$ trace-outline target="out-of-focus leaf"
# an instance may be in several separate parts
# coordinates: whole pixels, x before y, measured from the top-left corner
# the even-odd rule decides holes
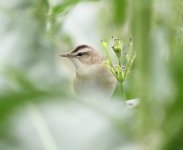
[[[52,14],[55,16],[63,12],[64,11],[65,11],[70,7],[74,5],[80,1],[81,0],[68,0],[64,2],[53,7],[52,10]]]
[[[127,11],[126,12],[127,6],[127,0],[114,0],[116,1],[112,1],[114,6],[114,13],[113,11],[114,15],[114,23],[116,23],[118,25],[122,25],[120,24],[124,23]]]
[[[183,68],[182,70],[183,63],[182,59],[183,53],[183,44],[182,42],[175,47],[177,48],[174,54],[172,54],[170,63],[171,75],[174,83],[175,89],[176,87],[175,92],[174,99],[171,104],[167,107],[166,111],[166,115],[164,121],[162,125],[162,128],[164,132],[165,141],[163,146],[163,150],[168,150],[175,149],[179,150],[183,149],[183,135],[181,134],[183,131],[183,121],[182,117],[183,111],[183,99],[182,101],[183,95],[182,96],[183,90]]]
[[[58,4],[51,8],[51,15],[48,17],[54,17],[66,11],[73,6],[74,6],[78,3],[82,1],[98,1],[96,0],[66,0],[62,2],[63,3]]]
[[[49,4],[48,6],[48,1],[46,0],[34,0],[32,3],[31,11],[33,15],[34,18],[37,19],[40,24],[43,30],[44,29],[46,28],[47,15],[48,11]]]
[[[17,107],[22,105],[29,101],[33,101],[36,102],[41,100],[45,97],[46,99],[53,98],[58,96],[63,97],[67,97],[65,96],[70,94],[63,90],[61,86],[59,90],[59,88],[58,85],[54,85],[57,87],[50,87],[50,85],[46,86],[48,87],[44,89],[39,88],[39,86],[34,84],[25,74],[22,70],[22,72],[14,69],[10,69],[6,71],[4,75],[5,75],[7,79],[10,83],[9,87],[11,89],[5,90],[6,92],[0,94],[0,121],[6,119],[7,116]],[[17,89],[12,89],[11,87],[11,83],[12,84],[16,85]]]

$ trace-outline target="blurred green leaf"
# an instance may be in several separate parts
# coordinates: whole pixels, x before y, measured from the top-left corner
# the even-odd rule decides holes
[[[114,12],[114,23],[118,25],[119,25],[123,24],[126,18],[127,10],[127,0],[114,0],[116,1],[112,1],[114,6],[114,7],[113,10],[114,8],[113,14]]]
[[[72,6],[73,6],[82,0],[66,0],[66,1],[53,7],[52,10],[52,15],[56,16],[62,13]]]

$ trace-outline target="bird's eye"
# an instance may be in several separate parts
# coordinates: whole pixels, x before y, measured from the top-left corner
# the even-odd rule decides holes
[[[77,56],[82,56],[83,54],[82,53],[78,53]]]

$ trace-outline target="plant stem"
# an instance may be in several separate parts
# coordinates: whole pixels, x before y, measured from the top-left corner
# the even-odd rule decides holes
[[[123,100],[126,101],[126,96],[125,91],[123,86],[123,82],[120,82],[121,92]]]
[[[120,82],[121,91],[122,97],[123,100],[126,101],[126,97],[123,85],[123,82]],[[121,57],[118,58],[119,62],[119,65],[122,70],[122,66]],[[121,72],[122,73],[121,76],[123,76],[123,73]]]
[[[119,66],[122,67],[121,57],[120,59],[119,57]]]
[[[110,62],[110,65],[113,66],[112,63],[112,61],[110,57],[108,48],[106,47],[104,48],[107,56]]]

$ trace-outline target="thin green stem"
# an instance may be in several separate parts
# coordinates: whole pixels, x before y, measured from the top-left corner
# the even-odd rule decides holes
[[[126,101],[126,96],[125,91],[123,86],[123,82],[120,82],[121,92],[123,100]]]
[[[121,58],[117,59],[119,60],[119,66],[122,67],[122,63]]]
[[[129,63],[127,62],[124,73],[124,81],[126,79],[127,73],[129,69],[128,66],[129,68]]]
[[[107,56],[110,62],[110,66],[111,64],[113,67],[112,62],[112,61],[110,57],[108,48],[104,47],[106,48],[104,48]]]

